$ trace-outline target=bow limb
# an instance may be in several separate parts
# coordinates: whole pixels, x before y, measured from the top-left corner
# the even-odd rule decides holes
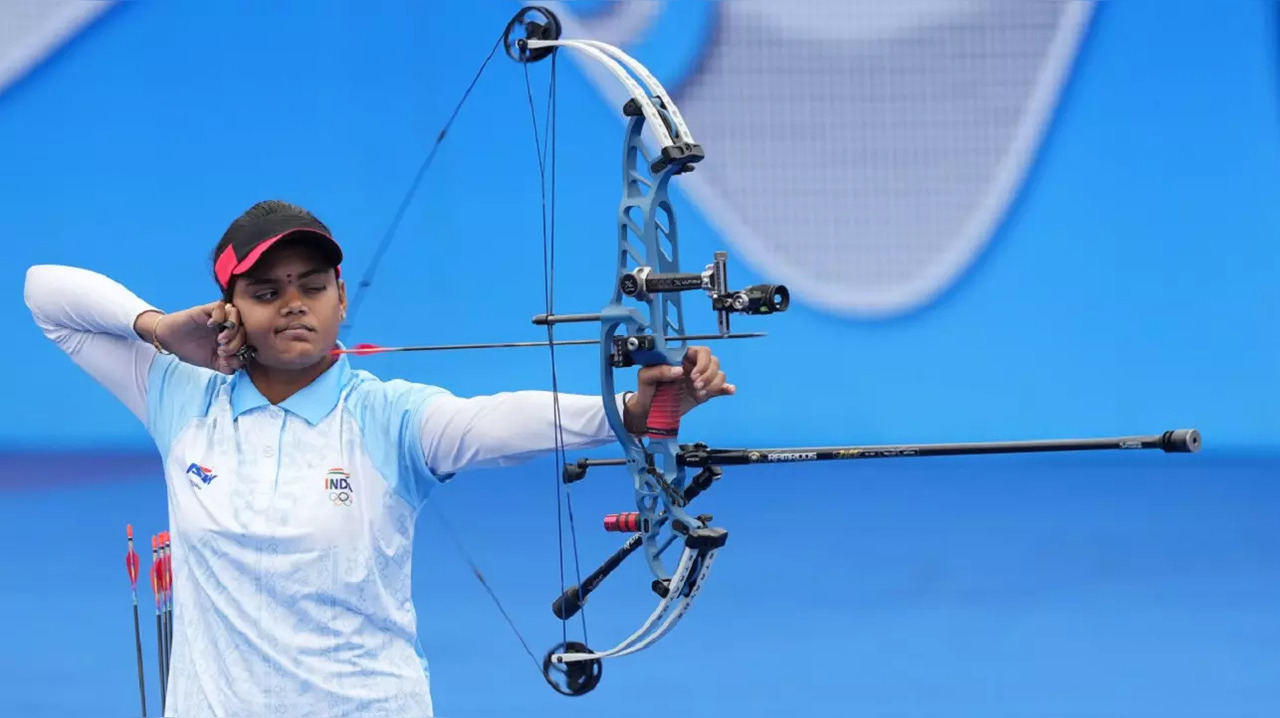
[[[667,592],[653,612],[638,630],[611,649],[599,652],[568,651],[562,652],[554,651],[547,658],[551,663],[560,664],[598,660],[631,654],[649,646],[668,633],[690,608],[710,570],[719,548],[693,548],[686,545],[671,581],[673,589]]]
[[[566,43],[591,47],[607,54],[621,64],[642,81],[652,96],[658,101],[658,105],[665,110],[665,114],[673,125],[675,131],[669,134],[682,138],[688,143],[696,143],[689,128],[671,97],[661,83],[649,71],[645,66],[616,46],[596,40],[571,40]],[[655,120],[651,117],[647,119],[651,123]]]

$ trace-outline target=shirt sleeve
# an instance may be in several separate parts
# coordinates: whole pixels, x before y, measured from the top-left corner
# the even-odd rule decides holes
[[[548,391],[517,391],[466,398],[445,394],[435,397],[420,415],[419,426],[422,457],[431,472],[442,479],[465,469],[504,467],[522,463],[556,448],[555,394]],[[560,393],[559,404],[564,449],[585,449],[603,445],[616,440],[607,420],[601,397]],[[620,412],[624,395],[614,397]]]
[[[141,340],[133,329],[134,321],[139,314],[155,308],[112,279],[92,271],[74,267],[54,265],[35,265],[27,270],[24,291],[25,301],[39,329],[78,365],[119,400],[141,421],[147,422],[147,394],[149,369],[157,353],[153,346]]]

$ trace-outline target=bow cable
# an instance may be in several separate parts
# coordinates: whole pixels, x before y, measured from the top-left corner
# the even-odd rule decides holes
[[[556,160],[556,86],[558,53],[551,53],[545,135],[540,143],[538,136],[538,127],[528,63],[522,63],[533,128],[535,147],[538,156],[542,203],[542,228],[545,305],[546,317],[554,316],[554,303]],[[561,478],[559,467],[565,463],[566,456],[555,353],[554,322],[546,322],[547,342],[550,361],[555,440],[554,447],[556,461],[553,466],[557,511],[557,544],[559,548],[560,591],[565,591],[564,518],[567,514],[577,585],[581,585],[581,569],[571,497],[571,493]],[[562,642],[568,643],[567,618],[562,620]],[[581,622],[584,642],[589,642],[584,610]],[[548,202],[548,165],[550,177]]]

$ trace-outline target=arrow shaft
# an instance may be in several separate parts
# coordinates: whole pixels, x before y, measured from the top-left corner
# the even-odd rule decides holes
[[[544,341],[436,345],[394,347],[376,347],[333,350],[332,354],[369,354],[403,352],[463,350],[506,348],[525,348],[555,346],[572,346],[599,345],[600,339],[579,339],[577,340],[562,340],[551,343]],[[731,334],[674,335],[665,337],[669,342],[690,341],[702,341],[756,338],[765,336],[764,333],[735,333]]]
[[[130,581],[137,667],[141,709],[141,715],[147,715],[142,643],[140,629],[140,621],[138,605],[137,582],[139,570],[139,559],[134,547],[133,532],[132,524],[127,524],[126,528],[127,540],[126,567]]]
[[[142,717],[147,715],[142,642],[140,632],[140,622],[137,599],[135,590],[132,609],[133,615],[135,638],[136,658]]]

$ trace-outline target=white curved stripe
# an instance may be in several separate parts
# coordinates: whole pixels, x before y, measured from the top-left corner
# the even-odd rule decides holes
[[[73,38],[82,29],[113,6],[114,2],[95,0],[0,0],[0,92],[26,75],[42,61]]]
[[[862,13],[855,16],[834,12],[813,13],[799,12],[789,3],[763,2],[736,2],[736,9],[746,15],[752,15],[783,37],[809,42],[860,40],[882,41],[908,37],[921,28],[964,21],[979,17],[990,5],[989,0],[894,0],[878,4],[875,13]],[[836,6],[849,0],[808,0],[809,4]]]
[[[613,74],[624,86],[639,105],[655,138],[659,143],[659,148],[670,146],[673,142],[652,101],[631,75],[614,59],[592,46],[582,44],[574,40],[557,40],[553,41],[529,40],[527,44],[529,48],[534,49],[550,47],[571,47],[596,60]]]
[[[911,0],[903,6],[811,0],[793,0],[781,11],[773,3],[716,3],[719,19],[694,81],[681,90],[681,105],[698,119],[699,138],[716,161],[681,179],[681,189],[738,257],[770,281],[786,283],[800,302],[837,315],[878,319],[897,317],[927,305],[962,277],[990,241],[1019,192],[1034,161],[1089,24],[1096,0],[1044,3],[992,0],[925,5],[924,0]],[[626,100],[598,63],[579,63],[610,105]],[[566,35],[587,36],[570,2],[540,1],[559,15]],[[969,85],[986,88],[995,104],[989,112],[963,100],[956,88]],[[782,29],[759,19],[767,11],[807,15]],[[760,162],[760,147],[769,147],[769,161]],[[768,113],[751,112],[765,101]]]
[[[524,5],[548,6],[564,23],[567,19],[574,29],[564,26],[565,34],[572,37],[590,37],[614,45],[623,45],[649,31],[666,10],[666,0],[646,0],[642,2],[611,2],[606,10],[580,15],[575,8],[549,7],[557,3],[540,0],[522,0]]]
[[[750,155],[739,149],[726,158],[726,148],[707,136],[707,121],[700,124],[704,137],[721,161],[683,180],[681,189],[700,206],[710,224],[730,243],[738,256],[771,281],[787,284],[795,298],[813,308],[840,316],[890,320],[928,305],[958,281],[992,239],[1032,167],[1092,15],[1094,1],[1074,0],[1049,5],[1057,10],[1056,27],[1037,59],[1036,77],[1020,100],[1017,119],[1001,135],[998,161],[990,171],[977,179],[979,190],[959,208],[945,204],[967,193],[939,193],[931,198],[912,191],[890,192],[890,176],[871,174],[852,181],[834,171],[822,177],[816,170],[801,182],[821,177],[829,188],[856,181],[846,192],[886,195],[872,216],[850,215],[839,197],[800,208],[770,197],[773,183],[797,181],[774,171],[726,184],[725,175],[747,166]],[[824,122],[804,120],[803,111],[779,110],[773,119],[740,120],[729,115],[719,121],[720,131],[730,126],[743,135],[756,134],[781,148],[793,142],[789,139],[777,140],[781,129],[796,125],[821,128]],[[903,128],[888,129],[856,114],[823,120],[853,138],[906,132]],[[957,213],[951,226],[921,229],[919,217]],[[907,63],[912,49],[908,43],[887,51],[892,62]],[[953,125],[960,144],[973,141],[974,124]],[[1020,4],[1010,1],[988,7],[991,13],[1017,14]],[[968,82],[983,82],[987,79],[977,74],[965,77]],[[974,53],[980,59],[992,57],[992,50]],[[835,144],[832,152],[847,152],[851,148]],[[806,104],[819,105],[814,96],[804,96]],[[820,2],[805,0],[805,6],[821,6]],[[874,82],[863,77],[860,81],[874,87]],[[866,208],[865,195],[856,204]]]

